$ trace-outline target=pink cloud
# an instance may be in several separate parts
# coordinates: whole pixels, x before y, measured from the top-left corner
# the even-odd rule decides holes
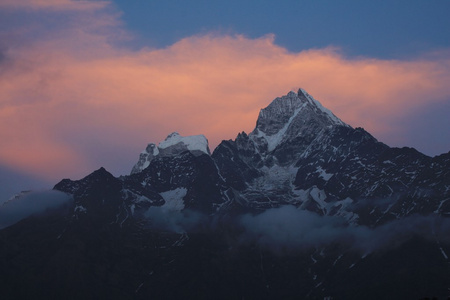
[[[131,168],[141,149],[149,142],[158,142],[173,130],[185,135],[205,133],[213,149],[222,139],[234,138],[242,129],[248,132],[253,129],[260,108],[267,106],[273,98],[286,94],[289,90],[303,87],[343,120],[353,126],[362,126],[379,138],[386,133],[398,132],[399,141],[405,128],[399,127],[394,120],[430,103],[437,103],[450,100],[450,57],[447,53],[405,61],[364,58],[347,58],[334,48],[316,49],[294,53],[274,44],[274,37],[270,35],[256,39],[250,39],[243,36],[216,35],[212,34],[185,38],[165,49],[143,49],[136,51],[115,47],[106,36],[115,36],[115,30],[121,31],[119,22],[107,12],[93,14],[92,26],[105,29],[98,31],[85,24],[70,23],[51,38],[33,42],[30,46],[16,48],[5,53],[6,58],[0,67],[0,163],[8,166],[56,180],[62,177],[83,175],[102,165],[119,173],[124,173],[120,160]],[[51,1],[46,3],[66,3],[71,1]]]
[[[58,11],[65,10],[82,10],[89,11],[93,9],[99,9],[109,5],[109,1],[92,1],[86,0],[82,1],[64,0],[5,0],[0,0],[0,8],[7,9],[27,9],[36,10],[40,9],[45,10],[54,10]]]

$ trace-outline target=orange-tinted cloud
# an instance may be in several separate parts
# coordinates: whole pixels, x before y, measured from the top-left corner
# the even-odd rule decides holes
[[[107,12],[99,12],[85,19],[91,26],[71,22],[51,38],[33,42],[30,46],[6,50],[0,68],[0,164],[56,179],[63,177],[79,177],[102,165],[116,173],[124,173],[131,168],[141,149],[149,142],[158,142],[174,130],[184,135],[205,133],[213,149],[222,139],[234,138],[242,129],[248,132],[253,129],[260,108],[267,106],[273,98],[286,94],[290,89],[304,88],[344,121],[353,126],[362,126],[380,138],[387,132],[398,132],[399,141],[404,128],[395,126],[393,120],[406,115],[430,103],[437,103],[450,99],[450,57],[448,53],[407,61],[364,58],[347,58],[334,48],[316,49],[294,53],[274,44],[274,37],[270,35],[257,39],[235,36],[210,34],[185,38],[165,49],[144,49],[134,51],[114,45],[109,38],[121,30],[119,22]]]
[[[56,10],[74,10],[78,11],[83,10],[89,10],[103,8],[110,3],[107,1],[92,1],[86,0],[82,1],[62,0],[4,0],[0,0],[0,8],[7,9],[30,9],[37,10],[35,9]]]

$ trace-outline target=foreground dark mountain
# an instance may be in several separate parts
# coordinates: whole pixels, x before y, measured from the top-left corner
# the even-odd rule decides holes
[[[116,178],[102,168],[79,181],[62,180],[54,189],[73,195],[70,206],[26,219],[0,232],[0,281],[2,298],[114,298],[118,299],[177,298],[266,299],[322,299],[328,295],[338,299],[418,299],[426,297],[448,297],[450,270],[447,254],[450,244],[450,223],[446,217],[450,210],[450,153],[431,158],[411,148],[391,148],[379,142],[362,128],[354,129],[340,120],[304,91],[300,90],[276,99],[260,112],[255,129],[250,133],[241,132],[235,140],[223,141],[211,154],[204,136],[182,137],[175,132],[160,144],[148,144],[129,176]]]

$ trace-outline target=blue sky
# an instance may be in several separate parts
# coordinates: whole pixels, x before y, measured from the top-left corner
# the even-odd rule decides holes
[[[404,58],[450,46],[450,17],[450,1],[351,1],[347,0],[337,1],[296,1],[292,0],[280,1],[238,1],[234,0],[224,1],[172,1],[135,1],[115,0],[114,2],[123,13],[122,18],[127,28],[139,35],[137,44],[159,47],[169,46],[184,37],[212,31],[243,34],[251,38],[256,38],[270,33],[275,34],[275,43],[292,51],[299,51],[312,48],[321,48],[332,45],[341,48],[345,54],[352,56],[364,56],[384,58]]]

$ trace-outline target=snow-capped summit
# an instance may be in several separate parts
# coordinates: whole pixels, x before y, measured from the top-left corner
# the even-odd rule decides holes
[[[203,153],[210,155],[210,151],[208,145],[208,141],[204,135],[198,135],[183,137],[178,132],[174,132],[169,134],[165,140],[159,143],[158,148],[162,155],[167,156],[166,153],[169,152],[175,154],[175,155],[179,153],[179,149],[174,146],[178,145],[192,152],[199,155]],[[198,154],[198,151],[203,152]]]
[[[316,134],[325,128],[330,128],[334,126],[349,126],[342,121],[329,110],[321,105],[321,103],[308,94],[305,90],[301,89],[296,93],[291,90],[287,95],[274,99],[270,105],[260,111],[256,126],[253,132],[249,135],[251,139],[261,145],[261,143],[267,144],[267,151],[271,152],[280,144],[285,141],[297,137],[307,135]]]
[[[210,151],[208,145],[208,141],[204,135],[196,135],[183,137],[177,132],[173,132],[167,136],[165,140],[160,142],[157,147],[154,143],[149,143],[145,150],[141,152],[139,160],[133,168],[131,174],[140,172],[149,166],[152,160],[157,157],[170,157],[175,156],[185,151],[189,151],[196,156],[204,154],[210,155]]]

